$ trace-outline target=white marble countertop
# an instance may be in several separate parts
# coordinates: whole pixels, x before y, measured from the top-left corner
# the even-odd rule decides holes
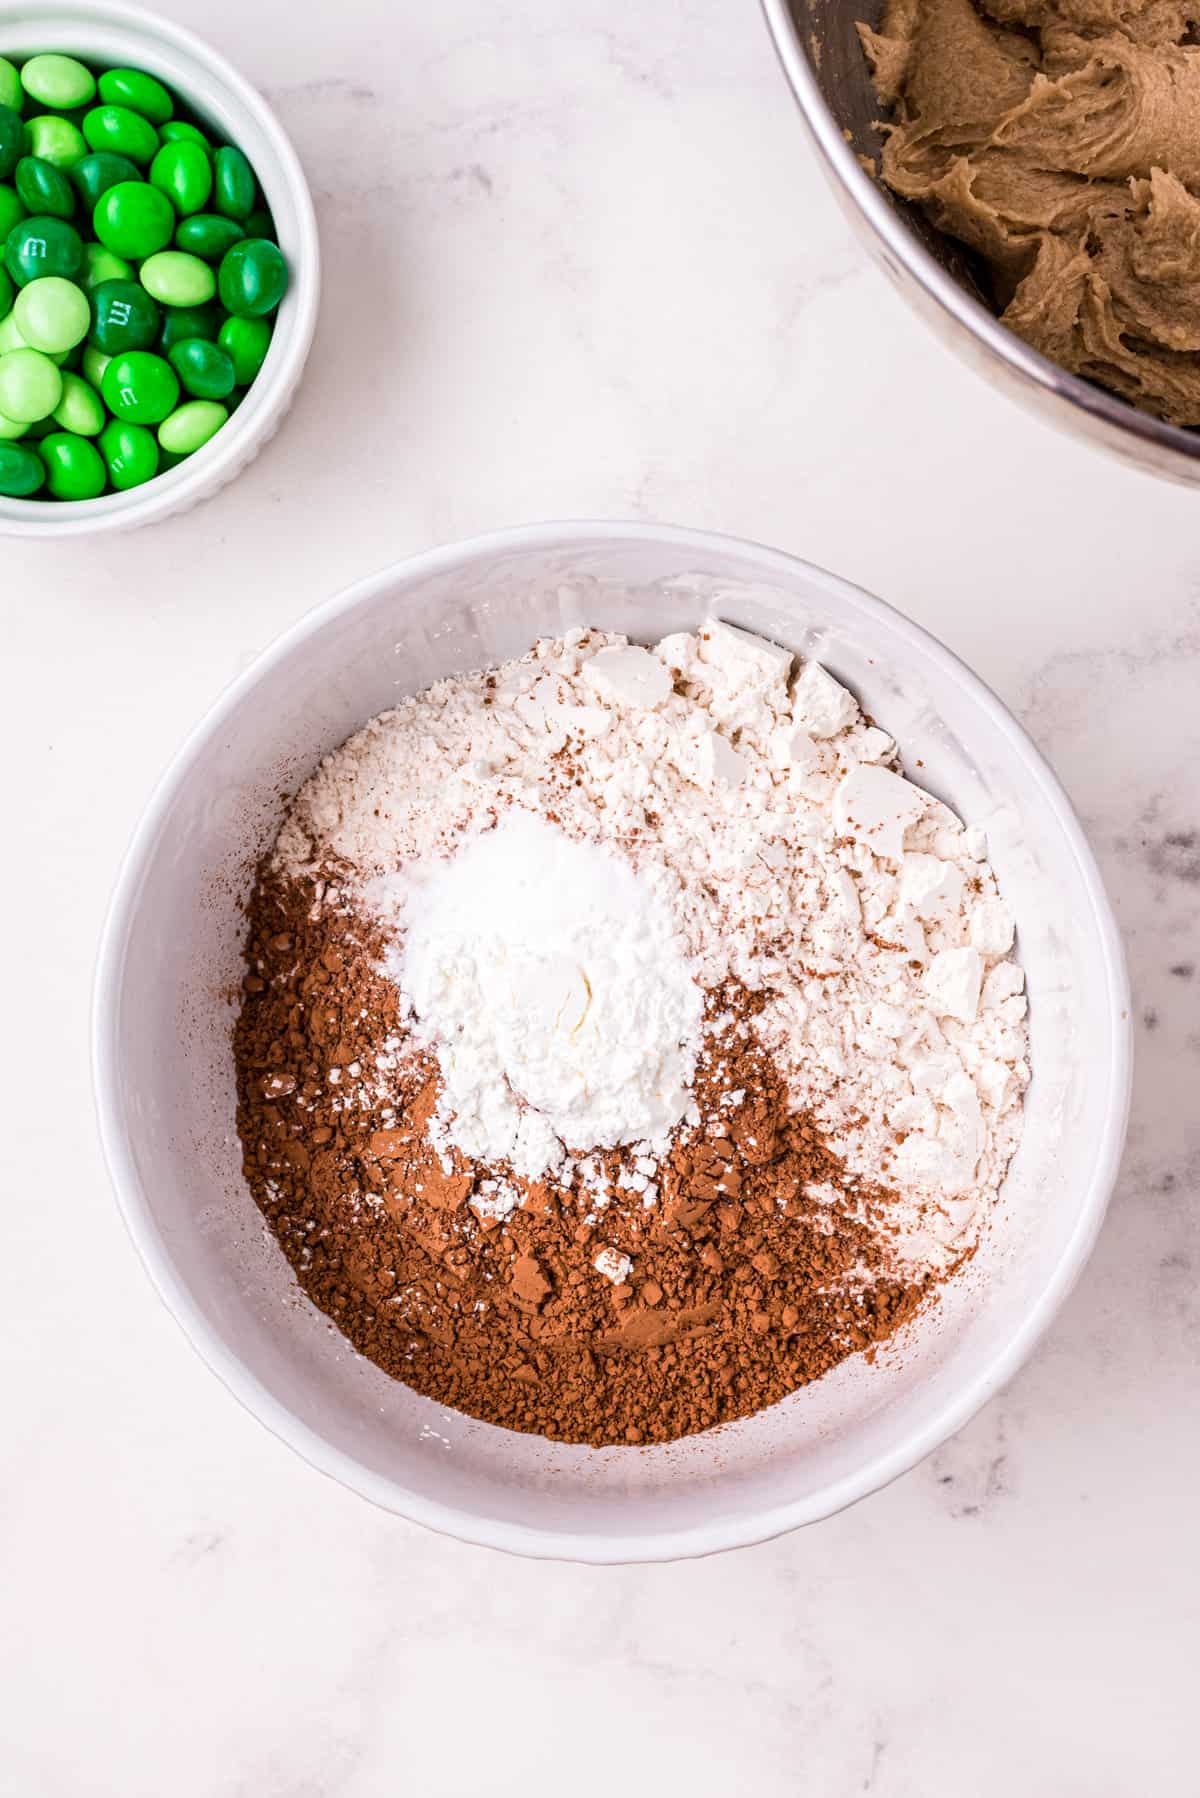
[[[1100,1798],[1194,1789],[1196,1554],[1200,977],[1200,527],[1200,497],[1128,471],[1030,421],[944,354],[854,244],[816,174],[753,0],[466,0],[298,9],[279,0],[171,0],[167,8],[229,53],[274,100],[313,179],[327,262],[324,307],[307,383],[279,438],[231,491],[167,526],[96,544],[0,544],[7,863],[3,885],[3,1453],[0,1511],[0,1791],[18,1798],[420,1798],[641,1791],[923,1798]],[[1140,1026],[1134,1121],[1124,1176],[1096,1257],[1032,1365],[951,1445],[885,1492],[808,1533],[706,1563],[606,1571],[523,1563],[426,1536],[321,1480],[235,1405],[158,1305],[120,1227],[94,1140],[86,1046],[89,981],[103,908],[126,838],[161,766],[223,684],[304,607],[399,554],[494,526],[554,515],[633,515],[726,529],[795,550],[883,594],[945,638],[1015,707],[1062,774],[1090,829],[1129,942]]]

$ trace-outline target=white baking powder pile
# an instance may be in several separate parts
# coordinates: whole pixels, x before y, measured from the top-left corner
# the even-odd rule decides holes
[[[573,632],[493,671],[443,681],[369,723],[324,763],[301,791],[278,841],[277,864],[289,875],[339,875],[336,891],[381,916],[396,932],[389,970],[400,984],[418,1041],[436,1052],[443,1083],[433,1140],[531,1177],[552,1169],[576,1178],[589,1149],[635,1142],[646,1193],[672,1130],[689,1114],[688,1081],[702,1047],[704,996],[732,977],[765,999],[756,1023],[799,1108],[811,1111],[852,1172],[897,1193],[898,1253],[936,1269],[971,1245],[1016,1145],[1028,1072],[1023,974],[1011,955],[1014,930],[977,833],[899,773],[896,745],[821,666],[715,620],[648,650],[599,632]]]
[[[387,896],[403,908],[405,934],[391,967],[413,1012],[416,1042],[436,1050],[443,1082],[434,1135],[480,1161],[508,1161],[516,1173],[534,1179],[563,1163],[566,1145],[590,1147],[646,1142],[662,1153],[687,1110],[705,1003],[663,899],[628,864],[592,843],[575,841],[533,813],[513,809],[415,888],[401,874]]]

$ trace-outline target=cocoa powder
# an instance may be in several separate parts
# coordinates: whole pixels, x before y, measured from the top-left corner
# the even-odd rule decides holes
[[[712,1026],[694,1085],[700,1125],[682,1128],[648,1204],[629,1149],[591,1155],[590,1182],[529,1182],[456,1158],[446,1167],[425,1134],[438,1092],[437,1064],[407,1044],[396,987],[379,971],[385,944],[378,927],[311,882],[285,883],[265,869],[251,902],[243,1003],[234,1034],[246,1180],[305,1292],[363,1355],[428,1397],[495,1424],[560,1440],[596,1444],[665,1442],[759,1410],[889,1335],[928,1297],[931,1281],[888,1274],[888,1192],[851,1179],[809,1118],[790,1110],[783,1083],[749,1027],[755,1000],[738,987],[709,995]],[[630,1262],[615,1286],[595,1265],[605,1249]]]

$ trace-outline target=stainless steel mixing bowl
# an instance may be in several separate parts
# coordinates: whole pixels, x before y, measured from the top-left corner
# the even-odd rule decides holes
[[[892,195],[865,172],[856,157],[877,157],[881,140],[872,123],[881,115],[854,26],[859,18],[877,26],[882,9],[881,0],[761,0],[777,53],[835,193],[864,242],[907,300],[940,337],[989,381],[1053,424],[1119,455],[1129,463],[1180,482],[1200,483],[1200,434],[1162,423],[1050,362],[1001,324],[989,302],[986,284],[970,253],[935,230],[917,209]]]

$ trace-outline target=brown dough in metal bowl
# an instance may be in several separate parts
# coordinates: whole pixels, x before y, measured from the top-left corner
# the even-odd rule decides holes
[[[1185,43],[1199,0],[1105,0],[987,0],[987,11],[967,0],[888,0],[879,32],[859,26],[879,97],[893,111],[882,156],[881,177],[896,193],[921,205],[936,228],[966,243],[988,264],[1003,322],[1055,362],[1174,425],[1200,426],[1200,47]]]

